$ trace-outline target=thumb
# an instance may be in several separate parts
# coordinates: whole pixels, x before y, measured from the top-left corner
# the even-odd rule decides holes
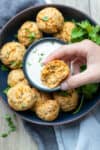
[[[61,83],[61,90],[64,90],[76,88],[86,84],[94,82],[93,81],[94,76],[93,78],[93,72],[91,73],[92,72],[87,70],[81,73],[79,73],[75,75],[70,76],[68,79]]]

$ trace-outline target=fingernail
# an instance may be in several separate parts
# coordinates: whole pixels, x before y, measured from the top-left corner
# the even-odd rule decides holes
[[[61,85],[61,90],[67,90],[68,88],[68,84],[65,82],[64,81]]]

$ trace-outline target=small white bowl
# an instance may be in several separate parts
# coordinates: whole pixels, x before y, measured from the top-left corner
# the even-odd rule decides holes
[[[55,88],[49,88],[46,86],[42,84],[40,77],[41,73],[41,68],[42,70],[43,65],[42,63],[45,58],[51,53],[56,50],[60,47],[65,44],[64,42],[55,38],[51,37],[46,37],[48,38],[43,38],[33,43],[28,49],[25,55],[23,65],[23,69],[26,77],[29,82],[32,86],[37,88],[37,89],[47,92],[51,92],[55,91],[60,90],[60,86],[59,86]]]

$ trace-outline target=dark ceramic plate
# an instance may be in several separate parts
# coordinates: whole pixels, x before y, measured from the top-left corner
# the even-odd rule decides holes
[[[17,32],[18,28],[27,20],[35,20],[36,16],[39,11],[45,7],[49,6],[53,6],[59,9],[63,14],[65,18],[65,19],[70,20],[74,19],[78,21],[86,20],[86,19],[90,21],[93,24],[97,24],[92,19],[85,14],[77,10],[66,6],[50,4],[51,5],[43,5],[29,8],[23,11],[10,20],[3,28],[0,34],[0,47],[5,43],[9,41],[15,40],[14,37],[14,36]],[[96,94],[92,99],[88,101],[84,101],[83,107],[82,107],[80,112],[74,115],[71,113],[60,113],[59,117],[54,121],[50,122],[43,121],[38,118],[35,114],[29,111],[21,112],[17,112],[22,118],[30,122],[43,125],[58,125],[72,122],[76,120],[77,120],[85,115],[94,108],[99,101],[100,97],[99,89]],[[2,71],[1,68],[1,63],[0,65],[0,94],[4,101],[7,103],[7,98],[4,93],[3,95],[3,91],[7,86],[7,76],[9,71]]]

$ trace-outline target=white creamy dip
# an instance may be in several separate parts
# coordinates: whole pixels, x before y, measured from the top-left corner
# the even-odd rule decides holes
[[[61,47],[62,44],[56,41],[45,41],[43,42],[38,44],[28,53],[25,64],[25,68],[27,73],[27,75],[31,82],[37,86],[38,88],[46,90],[49,89],[51,89],[42,84],[40,77],[41,79],[41,70],[43,66],[43,63],[42,63],[45,58],[51,53],[56,50],[60,47]]]

